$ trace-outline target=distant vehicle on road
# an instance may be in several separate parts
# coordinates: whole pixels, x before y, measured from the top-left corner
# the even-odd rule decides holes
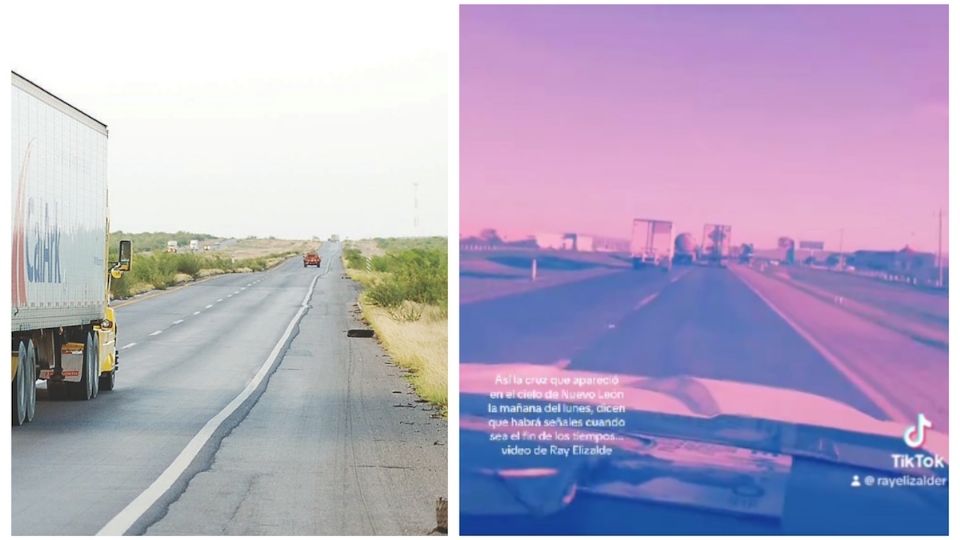
[[[36,409],[36,380],[45,378],[50,398],[87,400],[95,398],[100,390],[113,390],[118,361],[115,312],[107,306],[110,278],[119,279],[131,266],[131,242],[120,240],[117,262],[108,262],[107,147],[107,126],[14,72],[12,76],[12,157],[13,163],[12,236],[12,423],[17,426],[33,420]],[[70,163],[71,167],[44,165],[54,163]],[[37,123],[36,117],[48,119]],[[62,196],[70,192],[79,196]]]
[[[754,247],[752,243],[744,243],[741,247],[739,257],[739,262],[742,264],[749,264],[753,260],[754,252]]]
[[[672,222],[663,220],[655,220],[638,218],[633,220],[633,227],[630,248],[630,253],[634,269],[639,269],[648,266],[656,266],[668,271],[672,267],[673,247]]]
[[[732,227],[728,225],[712,224],[705,224],[703,231],[703,236],[701,244],[701,253],[704,264],[726,267],[730,254],[731,231]]]
[[[675,264],[688,265],[693,264],[695,259],[696,247],[696,243],[692,234],[688,233],[681,233],[676,238],[674,245],[674,252],[673,261]]]
[[[319,254],[315,251],[310,251],[305,253],[303,259],[303,266],[305,267],[313,265],[319,268],[321,262],[321,258]]]
[[[178,242],[175,240],[171,240],[167,242],[166,252],[171,253],[177,253],[179,248],[178,247]]]
[[[200,240],[193,239],[195,240],[190,240],[189,249],[194,252],[200,251]]]

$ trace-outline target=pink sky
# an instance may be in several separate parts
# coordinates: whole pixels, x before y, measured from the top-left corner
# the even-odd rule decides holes
[[[937,246],[937,211],[947,209],[947,6],[461,6],[461,235],[468,235],[490,226],[508,234],[564,231],[628,237],[633,217],[671,219],[680,231],[700,232],[704,223],[730,223],[734,241],[772,247],[779,235],[826,242],[828,250],[837,248],[843,228],[844,249],[913,247],[934,252]]]

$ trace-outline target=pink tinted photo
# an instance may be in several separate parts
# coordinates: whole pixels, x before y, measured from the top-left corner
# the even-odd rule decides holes
[[[947,534],[948,422],[948,35],[946,6],[572,6],[468,6],[460,7],[460,353],[461,528],[462,534],[903,534]]]

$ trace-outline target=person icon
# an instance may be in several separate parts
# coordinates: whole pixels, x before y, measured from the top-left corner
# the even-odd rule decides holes
[[[861,487],[861,485],[860,480],[858,475],[853,475],[853,478],[851,483],[851,487]]]

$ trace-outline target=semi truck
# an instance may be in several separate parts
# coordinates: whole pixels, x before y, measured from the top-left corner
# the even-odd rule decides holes
[[[36,410],[36,380],[45,380],[50,399],[94,399],[101,390],[113,390],[118,365],[116,316],[108,301],[110,279],[119,279],[131,266],[131,242],[120,241],[115,262],[110,262],[108,243],[109,225],[107,181],[107,126],[20,75],[11,72],[12,176],[12,304],[12,421],[17,426],[33,420]]]
[[[730,225],[712,224],[705,224],[703,231],[703,235],[701,245],[701,259],[706,265],[715,266],[726,267],[730,256],[731,234],[732,229]]]
[[[674,247],[674,255],[673,259],[675,264],[690,265],[694,263],[696,251],[696,244],[693,236],[689,233],[682,233],[676,236]]]
[[[658,267],[668,271],[672,266],[673,244],[672,230],[673,226],[671,221],[638,218],[633,220],[633,225],[630,248],[630,253],[634,270],[649,266]]]

